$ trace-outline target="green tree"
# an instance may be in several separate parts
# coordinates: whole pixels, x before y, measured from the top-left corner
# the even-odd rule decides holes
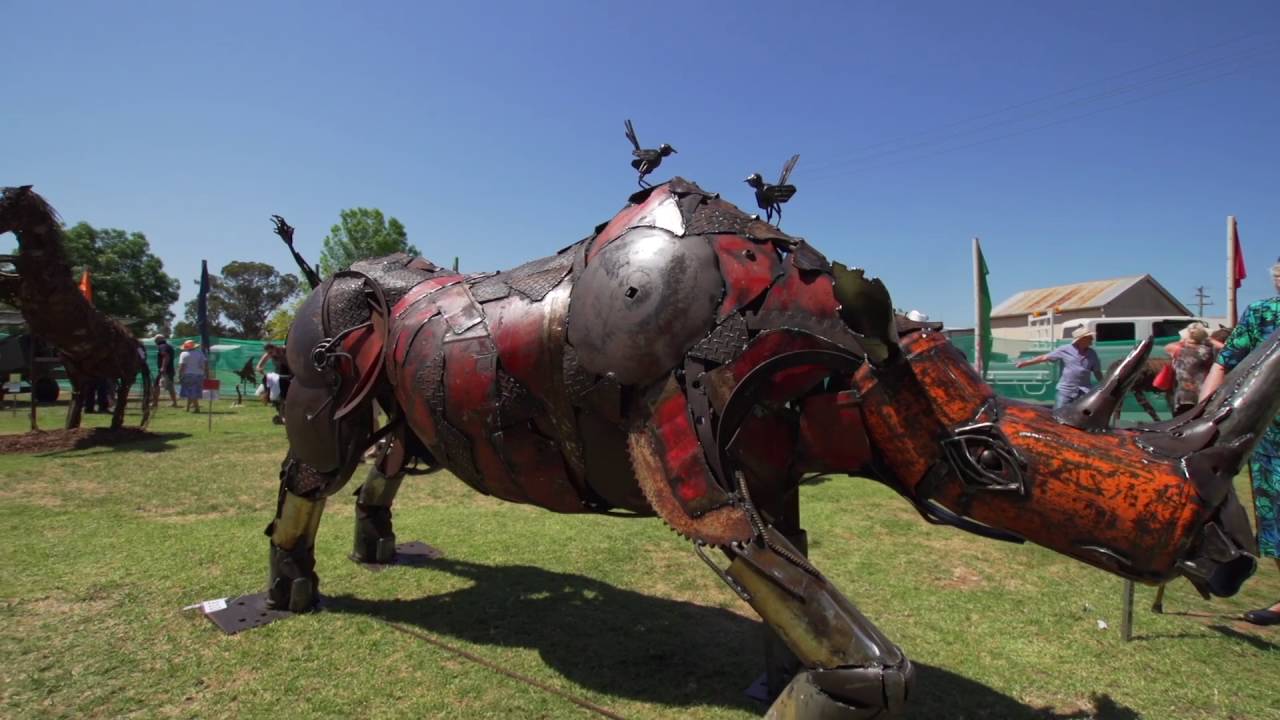
[[[210,286],[208,298],[208,309],[211,335],[227,335],[249,339],[264,338],[267,334],[267,321],[273,312],[297,293],[299,286],[299,279],[291,274],[281,274],[273,266],[258,262],[234,261],[222,267],[221,275],[210,275]],[[186,335],[185,330],[198,330],[196,300],[186,303],[184,318],[175,328],[175,334]]]
[[[333,226],[323,242],[323,248],[319,263],[321,276],[330,276],[335,272],[346,268],[356,261],[401,252],[418,256],[419,250],[409,243],[404,226],[394,216],[386,220],[379,209],[355,208],[341,211],[340,223]]]
[[[76,280],[86,268],[90,272],[94,305],[107,314],[123,320],[135,334],[166,326],[174,319],[170,306],[178,299],[179,281],[165,273],[162,261],[154,255],[144,234],[111,228],[95,228],[84,221],[64,231],[65,249]]]
[[[281,306],[269,318],[266,325],[265,339],[283,340],[285,339],[296,315],[297,310],[306,299],[306,295],[301,295],[292,302]]]

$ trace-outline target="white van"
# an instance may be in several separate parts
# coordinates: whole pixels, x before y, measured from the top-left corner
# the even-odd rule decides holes
[[[1159,338],[1174,337],[1191,322],[1202,322],[1212,330],[1217,329],[1219,325],[1225,325],[1225,318],[1200,318],[1189,316],[1148,316],[1139,317],[1082,318],[1066,321],[1060,327],[1059,339],[1069,340],[1078,328],[1085,327],[1094,332],[1096,341],[1140,341],[1152,336]]]

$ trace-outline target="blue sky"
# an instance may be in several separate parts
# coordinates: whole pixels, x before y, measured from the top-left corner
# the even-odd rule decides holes
[[[1202,284],[1222,312],[1225,301],[1225,216],[1237,214],[1250,272],[1240,302],[1272,295],[1267,269],[1280,253],[1280,4],[1272,2],[685,3],[552,2],[536,3],[32,3],[0,0],[7,60],[0,87],[0,185],[34,184],[68,221],[143,231],[189,300],[201,257],[215,270],[231,260],[258,260],[296,271],[268,218],[279,212],[298,228],[298,245],[312,261],[341,208],[371,205],[399,218],[425,256],[443,264],[460,255],[464,271],[508,268],[578,240],[619,209],[635,186],[622,120],[631,117],[644,144],[671,143],[679,150],[657,175],[680,174],[748,209],[754,204],[743,178],[755,170],[772,177],[791,153],[801,154],[783,227],[835,258],[884,278],[900,307],[919,308],[953,326],[972,323],[970,237],[982,237],[996,302],[1023,288],[1149,272],[1184,301]]]

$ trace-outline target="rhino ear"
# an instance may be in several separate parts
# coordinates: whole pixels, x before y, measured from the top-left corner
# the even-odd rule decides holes
[[[1055,410],[1054,418],[1064,424],[1087,431],[1100,432],[1110,428],[1114,413],[1136,380],[1145,363],[1154,342],[1153,337],[1149,337],[1131,351],[1107,379],[1092,391],[1072,403]]]
[[[879,278],[867,279],[863,270],[859,268],[851,269],[836,261],[831,265],[834,278],[834,293],[840,305],[839,311],[841,318],[849,328],[868,340],[865,345],[869,357],[873,363],[880,364],[897,358],[900,352],[893,305],[889,292]]]

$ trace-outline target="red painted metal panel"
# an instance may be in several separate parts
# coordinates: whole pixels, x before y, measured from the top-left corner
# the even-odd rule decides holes
[[[717,254],[721,274],[725,278],[726,293],[718,313],[718,320],[722,320],[755,299],[770,286],[778,272],[780,261],[771,244],[753,241],[734,235],[721,235],[714,239],[713,246]]]
[[[667,475],[678,498],[686,503],[702,497],[707,493],[712,481],[703,459],[702,450],[690,418],[686,399],[682,393],[676,392],[665,397],[654,410],[653,420],[662,448],[663,461],[668,470]]]
[[[653,211],[655,207],[671,197],[669,188],[664,185],[656,188],[650,194],[642,203],[628,206],[618,213],[595,238],[587,254],[588,261],[594,258],[607,245],[635,225],[635,221],[643,215]]]
[[[826,273],[804,272],[797,269],[788,257],[784,275],[769,292],[761,308],[762,312],[777,311],[803,312],[822,319],[836,318],[838,314],[838,305],[834,293],[832,276]]]

